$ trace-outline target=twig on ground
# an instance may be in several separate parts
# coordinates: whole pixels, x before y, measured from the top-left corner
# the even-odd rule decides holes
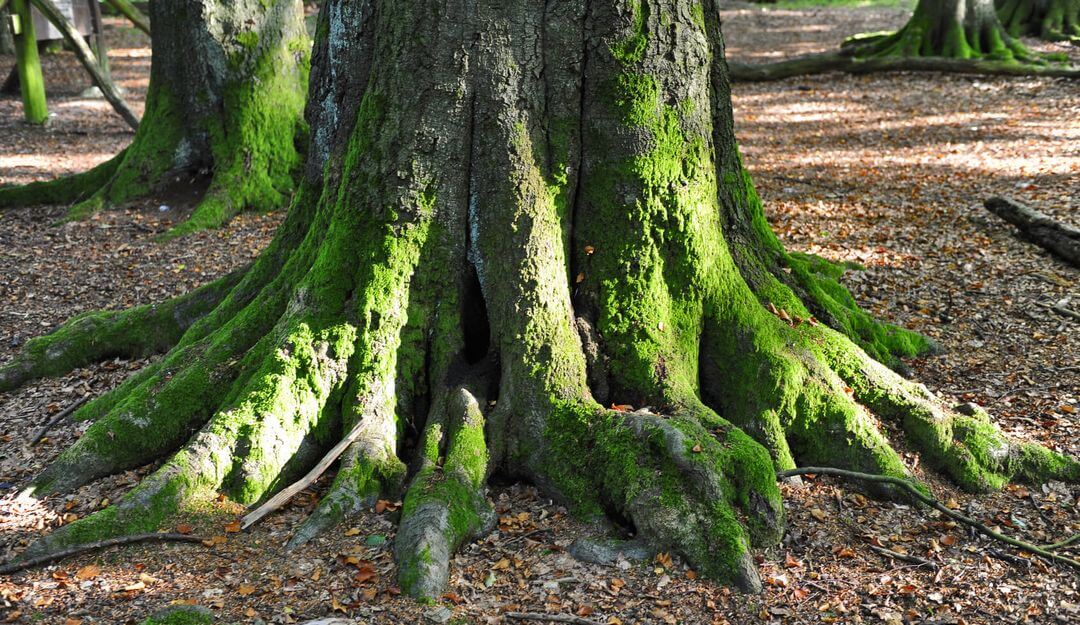
[[[983,523],[950,509],[932,497],[923,493],[908,480],[890,476],[869,474],[828,467],[803,467],[776,473],[778,478],[810,474],[827,475],[872,482],[892,484],[904,490],[916,499],[939,511],[946,516],[966,525],[982,534],[999,541],[1038,555],[1049,560],[1080,569],[1080,561],[1058,554],[1033,544],[1004,535],[991,529]]]
[[[504,543],[504,546],[508,546],[531,537],[538,534],[550,532],[552,530],[545,528],[537,529],[511,538]]]
[[[912,555],[900,553],[887,548],[879,547],[875,545],[868,545],[869,548],[875,552],[887,557],[899,560],[920,566],[924,566],[934,568],[938,568],[937,564],[927,559]]]
[[[242,518],[242,529],[247,529],[267,515],[285,504],[295,495],[317,480],[360,435],[364,430],[363,426],[364,422],[362,421],[356,424],[350,432],[327,453],[303,478],[289,486],[260,506]]]
[[[37,431],[29,443],[30,446],[35,445],[41,441],[49,430],[59,422],[73,413],[90,399],[90,395],[85,395],[55,415],[44,425]]]
[[[21,561],[17,560],[0,565],[0,575],[9,575],[27,569],[50,563],[71,556],[101,549],[116,545],[153,541],[202,543],[205,539],[193,535],[174,533],[151,533],[116,537],[75,546]]]
[[[521,613],[519,612],[506,612],[502,615],[509,619],[567,623],[575,625],[602,625],[595,621],[572,615],[562,614]]]

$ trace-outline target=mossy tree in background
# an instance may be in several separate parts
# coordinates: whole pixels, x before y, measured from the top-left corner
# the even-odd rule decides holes
[[[1080,463],[1042,447],[1009,441],[984,413],[961,415],[944,408],[926,389],[881,364],[927,349],[920,336],[870,319],[837,281],[843,268],[817,258],[788,254],[770,229],[735,142],[729,85],[716,3],[711,0],[571,0],[552,4],[525,0],[327,0],[320,15],[307,114],[312,139],[301,187],[273,242],[250,268],[161,306],[86,315],[33,342],[0,372],[0,391],[104,357],[168,350],[162,358],[76,413],[94,424],[25,489],[26,497],[70,491],[98,477],[169,458],[111,507],[56,530],[30,549],[39,552],[116,533],[150,531],[190,504],[220,491],[251,505],[289,483],[345,434],[355,435],[328,493],[291,542],[299,545],[380,496],[405,498],[395,547],[402,589],[423,599],[440,596],[453,551],[489,528],[493,517],[484,486],[493,474],[533,482],[582,516],[619,518],[656,546],[680,552],[697,571],[754,592],[762,587],[750,549],[778,543],[785,521],[775,470],[817,464],[908,477],[894,435],[968,490],[998,489],[1009,480],[1080,479]]]
[[[1071,39],[1080,39],[1080,0],[997,0],[998,14],[1001,21],[1009,33],[1014,36],[1035,35],[1047,40],[1055,41]]]
[[[851,38],[845,45],[854,56],[861,58],[886,57],[938,57],[964,59],[983,59],[1003,61],[1038,62],[1038,57],[1007,32],[999,20],[992,0],[919,0],[912,16],[904,27],[893,34]]]
[[[304,26],[302,0],[183,0],[151,3],[150,12],[153,28],[153,59],[144,115],[132,143],[116,157],[87,172],[53,181],[0,189],[0,206],[77,202],[71,216],[79,217],[106,206],[121,204],[178,182],[187,186],[193,177],[205,178],[209,186],[189,220],[174,230],[174,235],[220,224],[242,209],[267,210],[286,206],[293,192],[306,134],[303,111],[310,61],[310,42]]]

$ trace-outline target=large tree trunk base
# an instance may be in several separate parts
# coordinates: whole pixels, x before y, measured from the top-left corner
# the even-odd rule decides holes
[[[1080,463],[1039,447],[1013,444],[984,416],[958,415],[860,349],[857,340],[885,359],[926,349],[916,335],[871,322],[838,283],[838,267],[786,253],[769,230],[735,146],[717,12],[695,13],[680,1],[597,2],[585,3],[472,3],[465,24],[413,3],[388,3],[359,29],[328,30],[386,37],[356,108],[341,115],[357,121],[317,178],[307,178],[274,242],[214,308],[189,325],[162,360],[79,412],[95,424],[28,487],[26,497],[66,491],[112,472],[169,458],[120,502],[55,531],[30,549],[34,553],[116,534],[144,532],[220,490],[242,505],[258,504],[316,462],[318,453],[359,428],[328,495],[292,541],[301,544],[380,496],[405,495],[395,550],[402,589],[425,600],[440,595],[454,550],[489,529],[493,518],[485,487],[492,475],[532,482],[582,516],[618,518],[652,546],[682,554],[698,572],[752,592],[762,587],[750,550],[778,544],[785,520],[775,470],[813,463],[901,477],[910,475],[888,434],[893,433],[966,488],[985,491],[1014,478],[1080,480]],[[73,359],[60,358],[11,382],[61,372]]]
[[[1049,41],[1071,41],[1080,42],[1080,0],[1046,0],[1041,2],[1034,0],[1005,0],[999,3],[998,16],[1006,31],[1014,37],[1033,35]]]

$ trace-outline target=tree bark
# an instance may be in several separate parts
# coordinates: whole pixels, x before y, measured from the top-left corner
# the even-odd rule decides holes
[[[301,0],[244,0],[236,2],[217,0],[184,0],[151,3],[151,16],[154,29],[151,77],[144,116],[132,144],[110,161],[87,173],[52,182],[0,190],[0,206],[80,202],[72,210],[72,216],[82,216],[108,205],[116,205],[195,176],[209,177],[209,188],[190,219],[171,233],[175,235],[218,225],[242,209],[268,210],[285,205],[294,188],[294,179],[301,166],[300,146],[307,134],[302,115],[309,68],[309,43],[303,21],[303,9]]]
[[[222,491],[244,504],[256,504],[295,481],[344,435],[351,439],[329,491],[290,543],[300,544],[381,496],[405,499],[394,544],[400,586],[412,596],[440,596],[455,549],[490,529],[494,517],[485,484],[493,474],[530,480],[585,518],[611,515],[653,547],[679,552],[696,571],[753,592],[762,588],[750,549],[778,543],[785,519],[774,470],[816,463],[905,478],[910,472],[878,424],[891,421],[923,459],[971,490],[999,488],[1011,478],[1080,480],[1080,463],[1037,446],[1012,443],[982,413],[960,416],[877,361],[918,354],[930,346],[920,336],[870,319],[838,281],[843,268],[818,258],[787,253],[770,229],[736,145],[728,76],[716,3],[685,0],[577,0],[543,3],[526,0],[327,0],[322,9],[307,116],[312,126],[309,163],[290,212],[270,246],[215,305],[180,331],[153,336],[176,342],[163,359],[75,413],[96,423],[23,491],[28,497],[73,489],[99,477],[174,454],[122,500],[41,540],[27,556],[112,534],[148,532],[179,507]],[[80,321],[28,343],[24,354],[0,372],[17,384],[85,360],[77,345],[100,346],[93,322]],[[155,315],[144,309],[99,320],[114,338],[145,345],[123,326],[144,327]]]

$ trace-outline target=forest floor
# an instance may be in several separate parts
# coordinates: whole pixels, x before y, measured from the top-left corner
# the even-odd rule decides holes
[[[1074,623],[1080,621],[1080,576],[970,533],[923,509],[867,499],[849,484],[822,478],[783,487],[790,525],[782,546],[758,557],[767,589],[759,596],[743,596],[698,578],[676,557],[601,566],[576,562],[565,551],[575,538],[604,531],[579,522],[527,486],[509,485],[490,492],[501,517],[498,530],[454,558],[449,591],[439,606],[420,606],[396,593],[391,552],[397,506],[383,504],[292,554],[280,548],[311,508],[326,480],[248,533],[229,532],[239,511],[225,500],[176,523],[212,539],[212,545],[137,546],[86,555],[0,579],[0,623],[133,623],[174,602],[210,607],[222,623],[294,623],[332,615],[368,623],[509,623],[504,611],[574,614],[598,623]],[[865,265],[845,278],[861,304],[878,316],[925,333],[945,347],[945,354],[912,361],[914,376],[950,402],[985,405],[1007,433],[1080,456],[1080,324],[1048,309],[1059,302],[1080,311],[1080,273],[1015,237],[1012,230],[982,208],[983,199],[998,194],[1014,197],[1080,226],[1080,102],[1075,84],[1058,80],[897,74],[873,76],[832,75],[734,87],[737,134],[772,223],[789,248]],[[30,208],[0,213],[0,362],[11,358],[22,343],[82,311],[159,301],[249,261],[268,242],[281,215],[243,215],[224,228],[164,244],[153,240],[186,210],[169,198],[155,198],[81,222],[53,225],[65,212],[61,207]],[[68,53],[44,60],[53,118],[45,129],[24,126],[18,99],[0,97],[0,184],[43,179],[86,169],[116,153],[132,136],[104,102],[78,96],[88,84]],[[47,418],[84,395],[99,395],[146,362],[115,360],[0,395],[0,493],[12,493],[81,433],[86,425],[60,424],[35,448],[25,443]],[[848,34],[902,25],[905,12],[894,9],[737,9],[724,12],[730,58],[760,61],[829,49]],[[1079,489],[1054,483],[971,497],[932,474],[918,470],[942,502],[1033,542],[1050,542],[1080,532]],[[0,498],[0,560],[9,558],[42,533],[117,500],[148,468],[126,473],[31,507]],[[112,21],[113,71],[138,112],[150,64],[146,39]],[[882,545],[931,560],[933,568],[883,558],[869,546]]]

